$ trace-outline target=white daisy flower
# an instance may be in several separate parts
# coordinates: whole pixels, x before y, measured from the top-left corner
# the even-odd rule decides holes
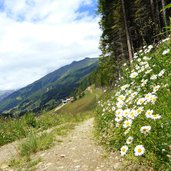
[[[150,100],[152,103],[152,104],[156,104],[155,103],[157,99],[157,96],[153,95],[151,95]]]
[[[154,120],[157,120],[161,118],[161,115],[157,114],[155,115],[151,115],[151,117],[150,118]]]
[[[133,137],[130,136],[130,138],[129,136],[126,142],[127,144],[131,144],[133,141]]]
[[[152,114],[153,114],[153,110],[147,110],[145,114],[147,118],[151,118]]]
[[[144,55],[143,60],[150,60],[152,58],[145,56]]]
[[[115,119],[116,122],[121,122],[123,119],[123,117],[121,116],[117,116]]]
[[[141,82],[141,86],[145,86],[147,84],[148,80],[146,79],[147,80],[143,80],[145,79],[141,80],[142,84]]]
[[[169,53],[170,51],[170,49],[167,49],[163,51],[162,55],[165,55]]]
[[[126,97],[124,95],[120,95],[118,98],[118,101],[124,101]]]
[[[112,110],[113,111],[115,111],[115,107],[113,105]]]
[[[116,123],[116,127],[117,129],[120,125],[120,123]]]
[[[129,119],[125,121],[124,120],[123,127],[126,128],[127,128],[131,126],[132,125],[132,121],[133,120]]]
[[[143,107],[139,107],[136,111],[137,114],[141,114],[143,111]]]
[[[136,110],[131,110],[129,114],[128,115],[129,118],[132,119],[136,119],[134,118],[138,115],[137,114]]]
[[[150,51],[153,47],[153,45],[149,45],[148,48]]]
[[[140,128],[140,132],[143,134],[148,134],[151,129],[151,126],[144,126]]]
[[[122,91],[131,86],[129,84],[125,84],[125,85],[121,87],[121,89]]]
[[[165,42],[171,39],[169,38],[165,38],[167,39],[163,39],[162,42]]]
[[[109,104],[108,102],[108,106],[111,106],[110,102]]]
[[[160,71],[158,75],[159,77],[163,76],[164,72],[165,74],[165,69],[164,69]]]
[[[143,98],[140,98],[139,100],[138,98],[137,105],[142,105],[145,101],[147,99]]]
[[[150,93],[149,93],[145,95],[145,98],[148,102],[151,101],[152,94]]]
[[[132,96],[133,98],[137,96],[138,94],[138,92],[135,92],[131,94],[131,98]]]
[[[139,62],[141,62],[141,59],[139,58],[136,60]]]
[[[156,80],[157,79],[157,75],[153,75],[149,78],[152,80]]]
[[[124,133],[124,135],[127,135],[130,131],[132,129],[128,128]]]
[[[157,92],[159,90],[160,86],[161,85],[156,85],[158,86],[153,87],[153,92]]]
[[[147,74],[153,71],[151,70],[153,69],[150,69],[146,71],[145,74]]]
[[[114,95],[117,96],[121,95],[120,94],[120,92],[118,92]]]
[[[139,75],[138,74],[137,72],[133,72],[130,74],[130,78],[135,78]]]
[[[126,146],[122,146],[120,150],[121,156],[127,155],[126,154],[128,150],[128,146],[124,145]]]
[[[136,65],[135,68],[137,70],[141,69],[140,68],[140,66]]]
[[[123,110],[122,109],[118,109],[117,111],[116,109],[116,114],[117,116],[122,115],[123,115]]]
[[[123,111],[123,116],[126,117],[129,115],[130,111],[130,109],[127,109]]]
[[[122,108],[124,106],[124,102],[120,100],[116,103],[116,105],[118,108]]]
[[[145,149],[143,145],[137,145],[134,150],[135,157],[136,156],[140,156],[144,154],[145,153]]]

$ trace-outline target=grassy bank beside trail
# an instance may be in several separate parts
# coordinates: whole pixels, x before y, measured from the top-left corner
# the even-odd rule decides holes
[[[54,142],[61,142],[62,140],[57,138],[62,136],[66,136],[71,130],[73,130],[78,123],[83,121],[94,116],[96,104],[97,100],[101,97],[102,93],[102,89],[95,89],[93,85],[87,90],[85,91],[85,95],[81,98],[71,103],[67,104],[60,109],[56,111],[56,109],[47,112],[43,112],[39,117],[35,117],[33,114],[29,114],[17,120],[13,120],[11,119],[6,121],[2,121],[1,134],[5,135],[0,137],[0,141],[1,145],[11,142],[18,139],[25,138],[20,143],[18,147],[18,157],[13,159],[9,162],[9,166],[13,168],[21,171],[23,167],[29,170],[36,170],[36,165],[41,162],[41,158],[33,158],[33,154],[38,152],[44,150],[48,149],[54,145]]]
[[[0,146],[14,141],[20,139],[25,138],[30,135],[30,131],[35,133],[66,123],[77,123],[86,119],[93,116],[94,114],[94,110],[97,99],[101,96],[102,92],[100,89],[95,89],[92,85],[91,90],[91,91],[87,90],[85,91],[85,95],[81,98],[71,103],[67,104],[62,108],[58,111],[53,110],[46,112],[42,112],[42,114],[41,115],[37,117],[32,114],[27,114],[24,116],[18,119],[5,119],[1,118],[0,121]]]
[[[157,47],[149,46],[146,50],[146,55],[142,51],[135,55],[135,59],[131,68],[125,64],[122,68],[122,77],[117,87],[112,91],[107,92],[103,99],[99,103],[97,110],[96,121],[96,129],[100,140],[109,150],[120,151],[121,157],[125,158],[129,165],[136,163],[143,168],[152,168],[155,170],[171,170],[171,39],[166,42],[162,43]]]

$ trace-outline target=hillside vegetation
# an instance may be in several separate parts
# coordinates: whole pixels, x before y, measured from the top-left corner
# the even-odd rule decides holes
[[[99,101],[96,119],[96,127],[98,132],[99,138],[103,144],[111,150],[119,151],[121,156],[131,161],[128,163],[136,163],[139,165],[152,167],[156,170],[171,170],[171,39],[166,42],[162,43],[158,47],[149,46],[145,49],[145,53],[141,51],[134,55],[134,60],[130,68],[126,63],[122,67],[122,76],[119,82],[115,88],[107,93],[106,94],[103,100]]]
[[[4,98],[8,96],[14,92],[14,90],[7,90],[1,91],[0,89],[0,101],[4,99]]]
[[[1,101],[0,106],[0,112],[3,112],[6,116],[9,115],[16,117],[21,116],[26,113],[31,112],[37,113],[44,109],[50,110],[60,103],[61,99],[74,95],[75,90],[77,89],[82,79],[87,76],[98,67],[98,60],[95,58],[86,58],[80,61],[76,61],[57,70],[49,74],[37,81],[15,92]]]
[[[1,121],[0,130],[0,146],[15,141],[15,140],[27,137],[32,133],[38,133],[53,127],[68,123],[76,123],[93,116],[94,112],[95,105],[97,101],[97,99],[101,96],[102,92],[103,91],[99,89],[95,89],[92,85],[91,89],[92,91],[87,90],[85,91],[85,95],[81,98],[71,103],[66,104],[65,106],[58,111],[55,111],[55,108],[47,112],[45,111],[41,113],[41,115],[36,117],[35,115],[31,113],[17,119],[8,119],[1,118],[0,123]]]

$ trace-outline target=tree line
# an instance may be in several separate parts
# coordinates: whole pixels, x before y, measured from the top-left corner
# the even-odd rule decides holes
[[[113,86],[116,82],[120,76],[120,68],[122,64],[126,62],[130,64],[133,59],[134,53],[140,50],[144,50],[145,46],[157,44],[160,40],[168,36],[168,33],[166,28],[170,23],[169,16],[171,16],[171,9],[162,10],[165,6],[171,3],[170,0],[99,0],[99,4],[98,11],[101,17],[100,24],[99,22],[102,33],[100,43],[101,54],[100,59],[100,67],[97,73],[98,75],[100,71],[100,75],[96,76],[99,80],[96,82],[100,82],[101,85]]]

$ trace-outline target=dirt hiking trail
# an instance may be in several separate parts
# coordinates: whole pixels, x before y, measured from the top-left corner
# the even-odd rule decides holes
[[[42,161],[36,166],[36,171],[118,171],[122,165],[122,162],[116,154],[106,155],[105,151],[97,144],[93,137],[93,125],[94,119],[92,118],[85,121],[76,126],[74,130],[70,132],[68,136],[64,137],[61,137],[61,142],[59,142],[59,137],[56,137],[56,141],[53,147],[47,150],[36,153],[32,158],[35,159],[41,157]],[[0,148],[0,162],[1,166],[2,166],[0,170],[7,171],[13,171],[13,169],[3,167],[2,163],[11,159],[15,156],[17,156],[17,149],[16,145],[19,143],[13,143]],[[22,170],[25,171],[24,167]]]
[[[105,154],[102,148],[96,144],[92,134],[93,132],[93,119],[90,119],[86,121],[75,127],[75,129],[65,138],[64,138],[62,143],[58,143],[50,149],[46,151],[37,153],[36,156],[40,156],[41,157],[43,162],[39,163],[40,164],[36,167],[38,171],[109,171],[118,170],[121,163],[120,163],[118,158],[113,156],[110,157],[105,159],[104,154],[105,156]]]

